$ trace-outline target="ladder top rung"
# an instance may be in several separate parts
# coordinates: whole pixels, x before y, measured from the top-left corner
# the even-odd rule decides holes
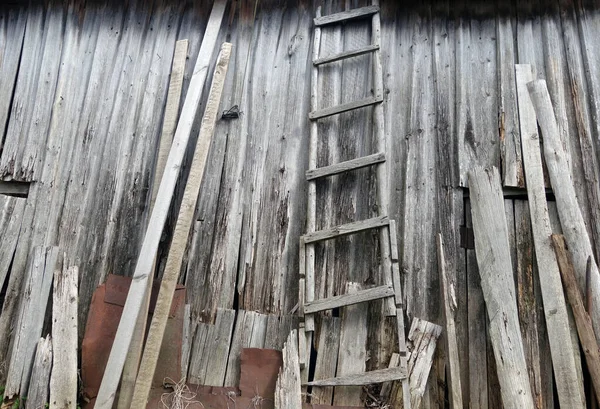
[[[317,380],[303,384],[303,385],[314,386],[360,386],[397,380],[406,379],[407,375],[407,369],[402,366],[397,367],[382,369],[358,374],[341,376],[336,378],[331,378],[323,380]]]
[[[395,292],[391,285],[385,285],[362,290],[360,290],[354,293],[345,294],[331,297],[310,302],[304,303],[304,310],[305,314],[309,314],[346,306],[394,296]]]
[[[330,56],[319,58],[313,61],[313,65],[317,66],[320,65],[337,61],[348,58],[350,58],[362,55],[379,50],[379,45],[375,44],[376,45],[371,45],[361,48],[354,50],[347,51],[336,54]]]
[[[309,119],[315,120],[343,113],[349,111],[377,104],[383,102],[383,96],[379,96],[377,97],[370,97],[362,100],[354,101],[347,103],[319,110],[314,111],[309,114]]]
[[[342,22],[351,20],[356,19],[367,17],[376,13],[379,12],[379,6],[365,6],[367,7],[358,8],[346,11],[314,18],[314,25],[318,27]]]
[[[307,244],[331,239],[342,236],[356,233],[367,230],[384,227],[389,225],[389,220],[388,216],[381,216],[377,217],[341,225],[335,226],[331,228],[310,233],[303,236],[304,242]]]
[[[385,162],[386,158],[384,152],[380,152],[374,154],[350,160],[319,168],[306,170],[306,177],[308,181],[350,171]]]

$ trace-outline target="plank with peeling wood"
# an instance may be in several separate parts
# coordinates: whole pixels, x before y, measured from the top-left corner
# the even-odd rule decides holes
[[[306,303],[304,307],[306,313],[312,313],[341,307],[365,302],[394,296],[395,294],[393,287],[386,285],[376,287],[362,290],[355,293],[341,295]]]
[[[499,174],[496,168],[486,169],[476,166],[469,173],[470,194],[476,254],[481,280],[481,284],[490,322],[489,331],[496,361],[503,403],[506,407],[534,408],[534,404],[526,368],[522,337],[520,332],[512,266],[502,192]]]
[[[375,97],[371,97],[356,101],[354,101],[331,107],[320,109],[309,113],[309,119],[314,121],[323,118],[362,108],[377,104],[383,103],[383,96],[377,96]]]
[[[21,302],[19,318],[16,328],[4,394],[5,399],[11,399],[27,391],[36,345],[42,333],[46,309],[51,289],[53,276],[58,257],[58,247],[50,247],[46,249],[37,246],[30,257],[26,280],[26,285]]]
[[[283,359],[283,365],[279,372],[276,384],[274,403],[274,409],[301,409],[302,405],[300,371],[300,366],[298,360],[298,330],[291,330],[282,351]]]
[[[458,345],[456,335],[456,326],[454,314],[456,309],[456,296],[454,283],[449,281],[448,275],[446,271],[446,261],[444,251],[444,246],[441,234],[437,234],[437,241],[438,267],[440,273],[442,286],[441,287],[442,295],[444,302],[444,312],[446,332],[447,358],[449,368],[450,388],[449,395],[452,408],[462,408],[463,404],[460,374],[460,366]]]
[[[409,332],[408,339],[412,346],[408,363],[410,390],[410,407],[416,409],[421,407],[421,403],[426,391],[427,383],[432,366],[438,339],[442,331],[442,327],[427,321],[416,318],[414,318]]]
[[[554,249],[556,253],[563,285],[577,325],[577,329],[586,359],[587,366],[591,376],[596,397],[600,400],[600,351],[590,317],[587,313],[584,306],[582,294],[578,287],[574,268],[574,264],[564,236],[555,234],[551,234]]]
[[[216,65],[205,111],[202,121],[200,131],[176,224],[155,308],[149,330],[132,398],[132,406],[141,407],[147,402],[170,310],[173,297],[177,283],[190,231],[207,159],[209,147],[213,136],[232,47],[231,43],[223,43]]]
[[[213,51],[215,47],[225,9],[226,1],[219,1],[214,4],[190,84],[187,93],[175,134],[172,146],[158,192],[156,201],[141,248],[133,277],[134,277],[123,312],[121,320],[107,364],[95,407],[99,409],[110,409],[115,398],[117,388],[133,333],[135,322],[144,299],[147,280],[152,268],[154,256],[157,250],[162,230],[168,214],[173,193],[199,104]]]
[[[540,276],[539,283],[543,299],[544,311],[554,372],[560,380],[556,386],[561,407],[581,408],[585,406],[585,399],[580,381],[581,377],[581,368],[575,360],[574,349],[579,347],[571,342],[569,316],[560,278],[560,273],[550,238],[552,232],[544,185],[539,136],[534,108],[529,97],[526,84],[534,79],[531,65],[519,65],[515,66],[523,158],[532,231],[538,270]]]
[[[380,216],[373,218],[359,221],[337,226],[327,229],[309,233],[303,236],[304,241],[308,244],[320,241],[328,240],[346,235],[352,234],[371,229],[383,227],[389,225],[389,220],[387,216]]]
[[[49,394],[49,386],[52,367],[53,355],[52,340],[50,334],[46,338],[42,338],[38,341],[35,358],[33,365],[29,387],[27,393],[27,398],[25,402],[25,409],[38,409],[47,407]]]
[[[324,16],[319,16],[314,19],[314,25],[317,27],[337,23],[348,21],[355,19],[367,17],[379,12],[379,6],[368,6],[359,8]]]
[[[52,373],[50,379],[50,409],[74,408],[77,406],[78,390],[78,369],[77,304],[79,269],[75,266],[69,267],[63,266],[62,271],[58,270],[54,274],[54,287],[52,313],[53,318],[52,337],[54,346],[53,353]]]
[[[593,255],[591,242],[581,210],[578,203],[572,179],[568,177],[570,173],[566,155],[560,142],[559,131],[548,89],[544,80],[537,80],[526,84],[533,104],[538,123],[542,131],[544,155],[556,200],[561,226],[573,257],[576,275],[580,290],[585,291],[585,272],[588,257]],[[594,295],[593,308],[590,314],[596,335],[600,334],[600,277],[597,264],[593,258],[592,268],[591,287]]]
[[[306,177],[308,181],[345,172],[358,169],[385,162],[385,153],[377,153],[371,155],[323,167],[314,169],[310,169],[306,171]]]
[[[361,386],[398,380],[407,378],[406,368],[398,367],[391,368],[388,368],[361,373],[341,376],[329,379],[312,381],[307,383],[307,385],[312,386]]]
[[[313,65],[317,66],[320,65],[338,61],[344,59],[360,56],[369,53],[376,51],[380,48],[378,44],[375,44],[353,50],[343,52],[334,54],[326,57],[321,57],[313,61]]]

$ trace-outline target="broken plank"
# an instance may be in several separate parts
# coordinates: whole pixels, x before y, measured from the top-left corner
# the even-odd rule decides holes
[[[77,360],[78,354],[77,317],[78,287],[79,271],[77,266],[65,267],[60,271],[56,271],[54,275],[54,286],[52,316],[53,316],[52,335],[54,345],[52,371],[50,382],[50,409],[76,408],[78,393],[78,364]]]
[[[323,241],[371,229],[383,227],[389,225],[389,220],[387,216],[380,216],[373,218],[359,221],[337,226],[331,228],[313,232],[314,233],[309,233],[303,236],[304,241],[308,244],[320,241]]]
[[[131,402],[133,407],[141,407],[147,402],[158,358],[175,289],[179,276],[186,248],[207,159],[208,153],[213,135],[232,48],[231,43],[223,43],[215,68],[211,86],[192,162],[175,228],[173,234],[159,293],[149,330]],[[219,383],[218,375],[213,381]],[[223,378],[219,384],[213,386],[222,386]]]
[[[314,20],[314,25],[318,27],[331,24],[339,23],[355,19],[367,17],[379,12],[379,6],[367,6],[346,11],[328,15],[317,17]]]
[[[449,396],[452,407],[458,409],[463,407],[462,391],[461,387],[459,354],[456,333],[456,325],[454,316],[457,306],[454,283],[450,281],[446,271],[446,265],[442,235],[438,232],[437,239],[438,269],[440,273],[442,286],[441,290],[444,303],[444,313],[446,328],[447,358],[449,370],[450,389]]]
[[[373,52],[380,49],[379,44],[370,45],[357,49],[334,54],[330,56],[324,57],[319,58],[313,61],[313,65],[317,66],[320,65],[358,56]]]
[[[49,394],[49,387],[52,365],[53,354],[51,338],[49,334],[46,338],[42,338],[38,341],[35,358],[32,370],[31,378],[27,394],[27,399],[25,402],[25,409],[37,409],[47,407]]]
[[[385,162],[386,158],[383,152],[378,153],[362,157],[315,169],[310,169],[306,171],[306,179],[310,181],[315,179],[338,174],[353,170],[359,169],[380,163]]]
[[[527,84],[529,93],[542,134],[544,141],[543,146],[548,172],[556,200],[561,226],[573,257],[573,261],[580,292],[584,292],[586,266],[588,257],[593,255],[591,243],[577,198],[566,156],[560,140],[558,126],[545,80],[536,80]],[[596,336],[600,335],[600,275],[595,260],[592,264],[591,288],[594,295],[593,308],[590,314]]]
[[[0,181],[0,194],[18,197],[22,198],[26,198],[29,192],[30,182],[8,181]]]
[[[560,269],[563,284],[568,301],[572,308],[576,323],[577,329],[586,359],[587,366],[592,380],[596,397],[600,400],[600,352],[595,334],[592,325],[590,317],[585,310],[582,294],[578,287],[576,280],[574,266],[564,236],[555,234],[552,234],[552,240]]]
[[[95,409],[110,409],[116,396],[116,392],[134,330],[134,324],[137,320],[146,292],[148,278],[152,271],[153,262],[159,243],[161,235],[170,207],[173,194],[183,158],[192,129],[208,72],[210,62],[217,40],[226,4],[225,0],[215,1],[204,35],[192,77],[190,82],[165,169],[159,188],[156,202],[149,221],[139,254],[132,282],[122,316],[97,398]]]
[[[481,285],[490,322],[489,331],[497,367],[503,403],[505,407],[515,407],[533,409],[534,405],[525,360],[522,337],[520,332],[511,257],[509,248],[508,233],[499,173],[496,168],[486,169],[476,166],[469,173],[470,196],[476,255],[481,279]]]
[[[405,379],[407,375],[406,368],[398,367],[391,368],[388,368],[361,373],[348,375],[322,380],[313,381],[306,384],[309,386],[361,386],[398,380]]]
[[[339,347],[340,335],[340,317],[322,316],[319,332],[318,345],[316,345],[317,357],[315,367],[314,379],[318,381],[335,377]],[[311,402],[319,404],[331,405],[333,397],[333,388],[329,387],[314,387],[311,393],[312,395]]]
[[[518,108],[520,121],[521,141],[532,232],[541,290],[553,368],[555,375],[560,381],[556,383],[560,407],[579,408],[585,407],[585,398],[580,380],[582,376],[581,367],[575,359],[574,350],[580,346],[573,344],[570,334],[569,316],[560,278],[560,272],[550,237],[552,231],[546,198],[537,123],[535,119],[535,112],[526,85],[534,78],[531,65],[515,65],[517,84]]]
[[[291,330],[286,343],[283,349],[283,366],[280,370],[277,380],[274,401],[274,409],[301,409],[302,405],[300,371],[300,366],[298,360],[298,330]],[[302,337],[304,334],[300,334]]]
[[[347,103],[314,111],[309,113],[309,119],[316,120],[327,117],[358,109],[373,105],[383,103],[383,96],[377,96],[375,97],[371,97],[360,100]]]
[[[358,291],[356,293],[339,295],[305,304],[305,313],[314,313],[320,311],[328,310],[341,307],[360,303],[383,298],[395,296],[394,289],[390,286],[385,285]]]

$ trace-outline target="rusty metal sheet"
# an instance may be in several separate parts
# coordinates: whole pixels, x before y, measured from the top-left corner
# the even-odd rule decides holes
[[[268,349],[250,348],[243,348],[240,360],[240,386],[241,396],[252,398],[257,396],[272,401],[274,397],[276,382],[279,370],[283,363],[281,351]]]

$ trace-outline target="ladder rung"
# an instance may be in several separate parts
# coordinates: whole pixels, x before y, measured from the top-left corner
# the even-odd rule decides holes
[[[319,17],[314,18],[314,25],[318,27],[321,26],[338,23],[345,21],[361,18],[367,17],[376,13],[379,12],[379,6],[368,6],[366,7],[358,8],[347,11],[337,13]]]
[[[308,181],[341,173],[362,168],[380,163],[385,162],[386,158],[383,152],[378,153],[358,158],[319,168],[307,170],[306,173],[306,177]]]
[[[351,102],[339,105],[332,107],[326,108],[309,113],[309,119],[314,120],[338,114],[368,106],[383,102],[383,96],[377,97],[371,97],[361,100]]]
[[[316,66],[337,61],[344,59],[362,55],[379,50],[379,45],[370,45],[363,48],[358,49],[344,52],[336,54],[326,57],[319,58],[313,61],[313,64]]]
[[[391,285],[385,285],[362,290],[348,294],[340,295],[328,298],[305,303],[304,308],[305,314],[309,314],[355,304],[394,296],[395,292]]]
[[[394,368],[389,368],[371,371],[358,374],[342,376],[335,378],[331,378],[323,380],[316,380],[302,385],[311,386],[354,386],[369,385],[371,384],[406,379],[407,375],[407,370],[403,367],[392,367]]]
[[[333,227],[328,229],[317,231],[304,235],[303,238],[306,244],[332,239],[338,237],[385,226],[389,225],[389,219],[386,215],[359,221]]]

